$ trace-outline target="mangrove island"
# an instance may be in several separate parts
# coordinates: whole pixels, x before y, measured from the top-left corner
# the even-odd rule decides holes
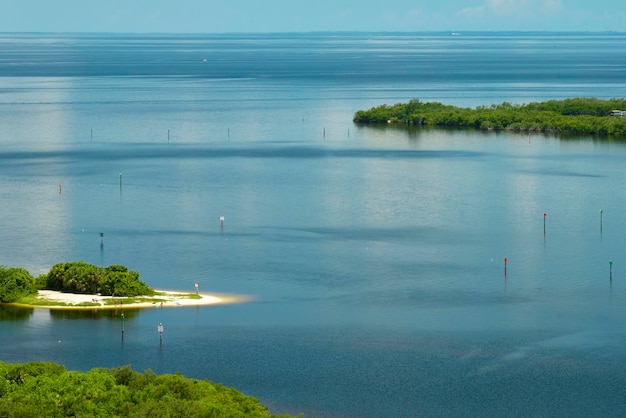
[[[22,268],[0,266],[0,303],[34,308],[63,309],[114,309],[126,307],[140,308],[155,307],[195,306],[217,304],[246,302],[250,298],[240,295],[212,295],[196,292],[190,293],[161,290],[155,290],[139,279],[139,273],[117,264],[106,267],[101,267],[81,261],[54,264],[48,273],[33,277],[26,269]]]
[[[355,113],[353,121],[358,124],[391,124],[427,127],[464,128],[499,131],[504,130],[523,132],[534,132],[564,135],[591,135],[621,137],[626,137],[626,99],[573,98],[562,100],[553,100],[523,104],[514,104],[506,102],[489,106],[479,106],[475,108],[465,108],[434,102],[422,102],[416,99],[410,101],[389,106],[383,105],[366,110],[360,110]]]

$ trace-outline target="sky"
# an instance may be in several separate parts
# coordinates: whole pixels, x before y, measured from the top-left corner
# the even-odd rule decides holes
[[[95,32],[150,33],[301,32],[334,31],[389,32],[450,31],[458,32],[467,31],[626,31],[626,0],[377,0],[98,0],[3,0],[0,15],[0,32]]]

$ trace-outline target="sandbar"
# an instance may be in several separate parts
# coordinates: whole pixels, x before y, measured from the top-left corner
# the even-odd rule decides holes
[[[44,301],[48,300],[52,302],[50,305],[40,304],[35,305],[14,303],[10,305],[35,308],[56,309],[89,309],[152,308],[165,308],[198,306],[243,303],[251,300],[251,297],[243,295],[198,293],[196,298],[189,297],[193,293],[187,292],[155,289],[156,295],[152,296],[144,296],[133,298],[142,300],[131,303],[119,297],[70,293],[48,290],[38,290],[37,299]],[[58,305],[54,303],[62,303],[65,305]]]

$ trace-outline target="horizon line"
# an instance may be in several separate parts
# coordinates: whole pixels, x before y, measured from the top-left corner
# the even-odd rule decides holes
[[[531,30],[468,30],[410,31],[344,31],[340,30],[334,31],[325,30],[323,31],[269,31],[247,32],[243,31],[223,32],[163,32],[141,31],[136,32],[122,31],[0,31],[0,35],[42,35],[46,34],[65,35],[171,35],[191,35],[195,36],[206,35],[281,35],[298,34],[303,35],[308,34],[312,35],[319,34],[351,34],[388,35],[392,34],[397,35],[427,35],[431,34],[457,36],[487,34],[518,34],[527,35],[532,34],[555,35],[570,35],[574,34],[597,35],[626,35],[626,31],[607,30],[603,31],[587,31],[581,30],[577,31]]]

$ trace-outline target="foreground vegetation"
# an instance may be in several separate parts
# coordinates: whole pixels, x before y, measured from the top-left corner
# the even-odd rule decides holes
[[[157,375],[148,369],[143,375],[127,366],[111,369],[97,368],[85,373],[67,370],[62,365],[46,362],[36,362],[21,364],[9,364],[0,362],[0,416],[25,418],[32,417],[209,417],[275,417],[256,398],[247,396],[234,389],[204,380],[189,379],[179,374]]]
[[[105,296],[132,297],[143,296],[151,296],[155,294],[154,290],[139,279],[139,273],[128,269],[122,265],[112,265],[108,267],[101,267],[80,261],[60,263],[53,266],[48,273],[35,278],[24,268],[17,268],[0,266],[0,303],[12,303],[35,294],[40,289],[54,290],[73,293],[98,294]]]
[[[488,107],[464,108],[447,105],[435,102],[421,102],[415,99],[407,103],[396,104],[391,106],[383,105],[367,110],[358,110],[354,116],[354,122],[361,124],[402,124],[416,126],[468,128],[487,130],[508,130],[526,132],[554,133],[568,135],[590,135],[626,137],[626,117],[610,116],[613,110],[626,110],[626,99],[601,100],[594,98],[574,98],[563,100],[556,100],[518,105],[506,102]]]

